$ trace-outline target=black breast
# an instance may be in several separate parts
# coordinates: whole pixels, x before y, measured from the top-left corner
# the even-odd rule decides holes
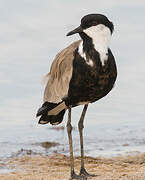
[[[117,74],[116,63],[115,65],[115,60],[111,52],[111,50],[108,51],[108,59],[103,68],[99,58],[99,53],[98,55],[97,51],[95,55],[91,57],[91,61],[92,59],[94,64],[93,66],[88,65],[84,59],[80,56],[77,50],[76,50],[74,54],[73,69],[72,77],[69,85],[68,96],[65,101],[67,105],[71,105],[75,106],[81,102],[94,102],[108,94],[113,87],[114,84],[116,79]]]

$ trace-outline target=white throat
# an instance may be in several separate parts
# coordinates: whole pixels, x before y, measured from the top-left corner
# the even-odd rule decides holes
[[[89,28],[84,30],[84,34],[85,32],[91,39],[92,37],[92,39],[94,46],[95,50],[99,52],[102,65],[104,66],[106,60],[107,62],[108,58],[108,49],[111,37],[111,32],[109,28],[102,24],[98,24],[100,25],[93,26]]]

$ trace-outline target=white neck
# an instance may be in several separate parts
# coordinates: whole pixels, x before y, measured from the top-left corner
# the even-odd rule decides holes
[[[108,54],[108,49],[111,37],[111,32],[109,28],[102,24],[98,24],[100,25],[93,26],[89,28],[84,30],[84,34],[85,32],[91,39],[92,37],[92,41],[94,45],[95,50],[99,52],[102,65],[104,66],[105,62],[106,60],[107,62],[108,57],[107,52]]]

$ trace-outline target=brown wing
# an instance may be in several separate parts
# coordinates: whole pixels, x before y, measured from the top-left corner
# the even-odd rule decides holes
[[[78,47],[81,41],[81,40],[75,42],[66,48],[64,49],[59,53],[58,53],[51,66],[50,72],[48,74],[48,80],[47,84],[45,88],[44,95],[44,102],[51,102],[56,103],[61,102],[63,97],[67,96],[68,92],[69,85],[70,79],[71,81],[73,66],[72,68],[72,63],[74,58],[73,54],[74,50]]]

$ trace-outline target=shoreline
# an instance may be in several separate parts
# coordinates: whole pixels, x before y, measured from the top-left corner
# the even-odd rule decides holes
[[[25,155],[20,157],[16,157],[10,158],[0,163],[0,167],[2,167],[0,173],[0,180],[56,180],[69,180],[69,157],[61,154],[55,154],[51,156],[39,155]],[[99,175],[97,177],[89,178],[87,180],[145,180],[145,153],[141,154],[124,156],[121,156],[109,158],[99,157],[95,158],[91,157],[85,157],[85,166],[89,173],[95,174]],[[75,168],[77,173],[79,173],[80,163],[80,157],[75,157]],[[5,166],[8,170],[8,172],[2,172]]]

